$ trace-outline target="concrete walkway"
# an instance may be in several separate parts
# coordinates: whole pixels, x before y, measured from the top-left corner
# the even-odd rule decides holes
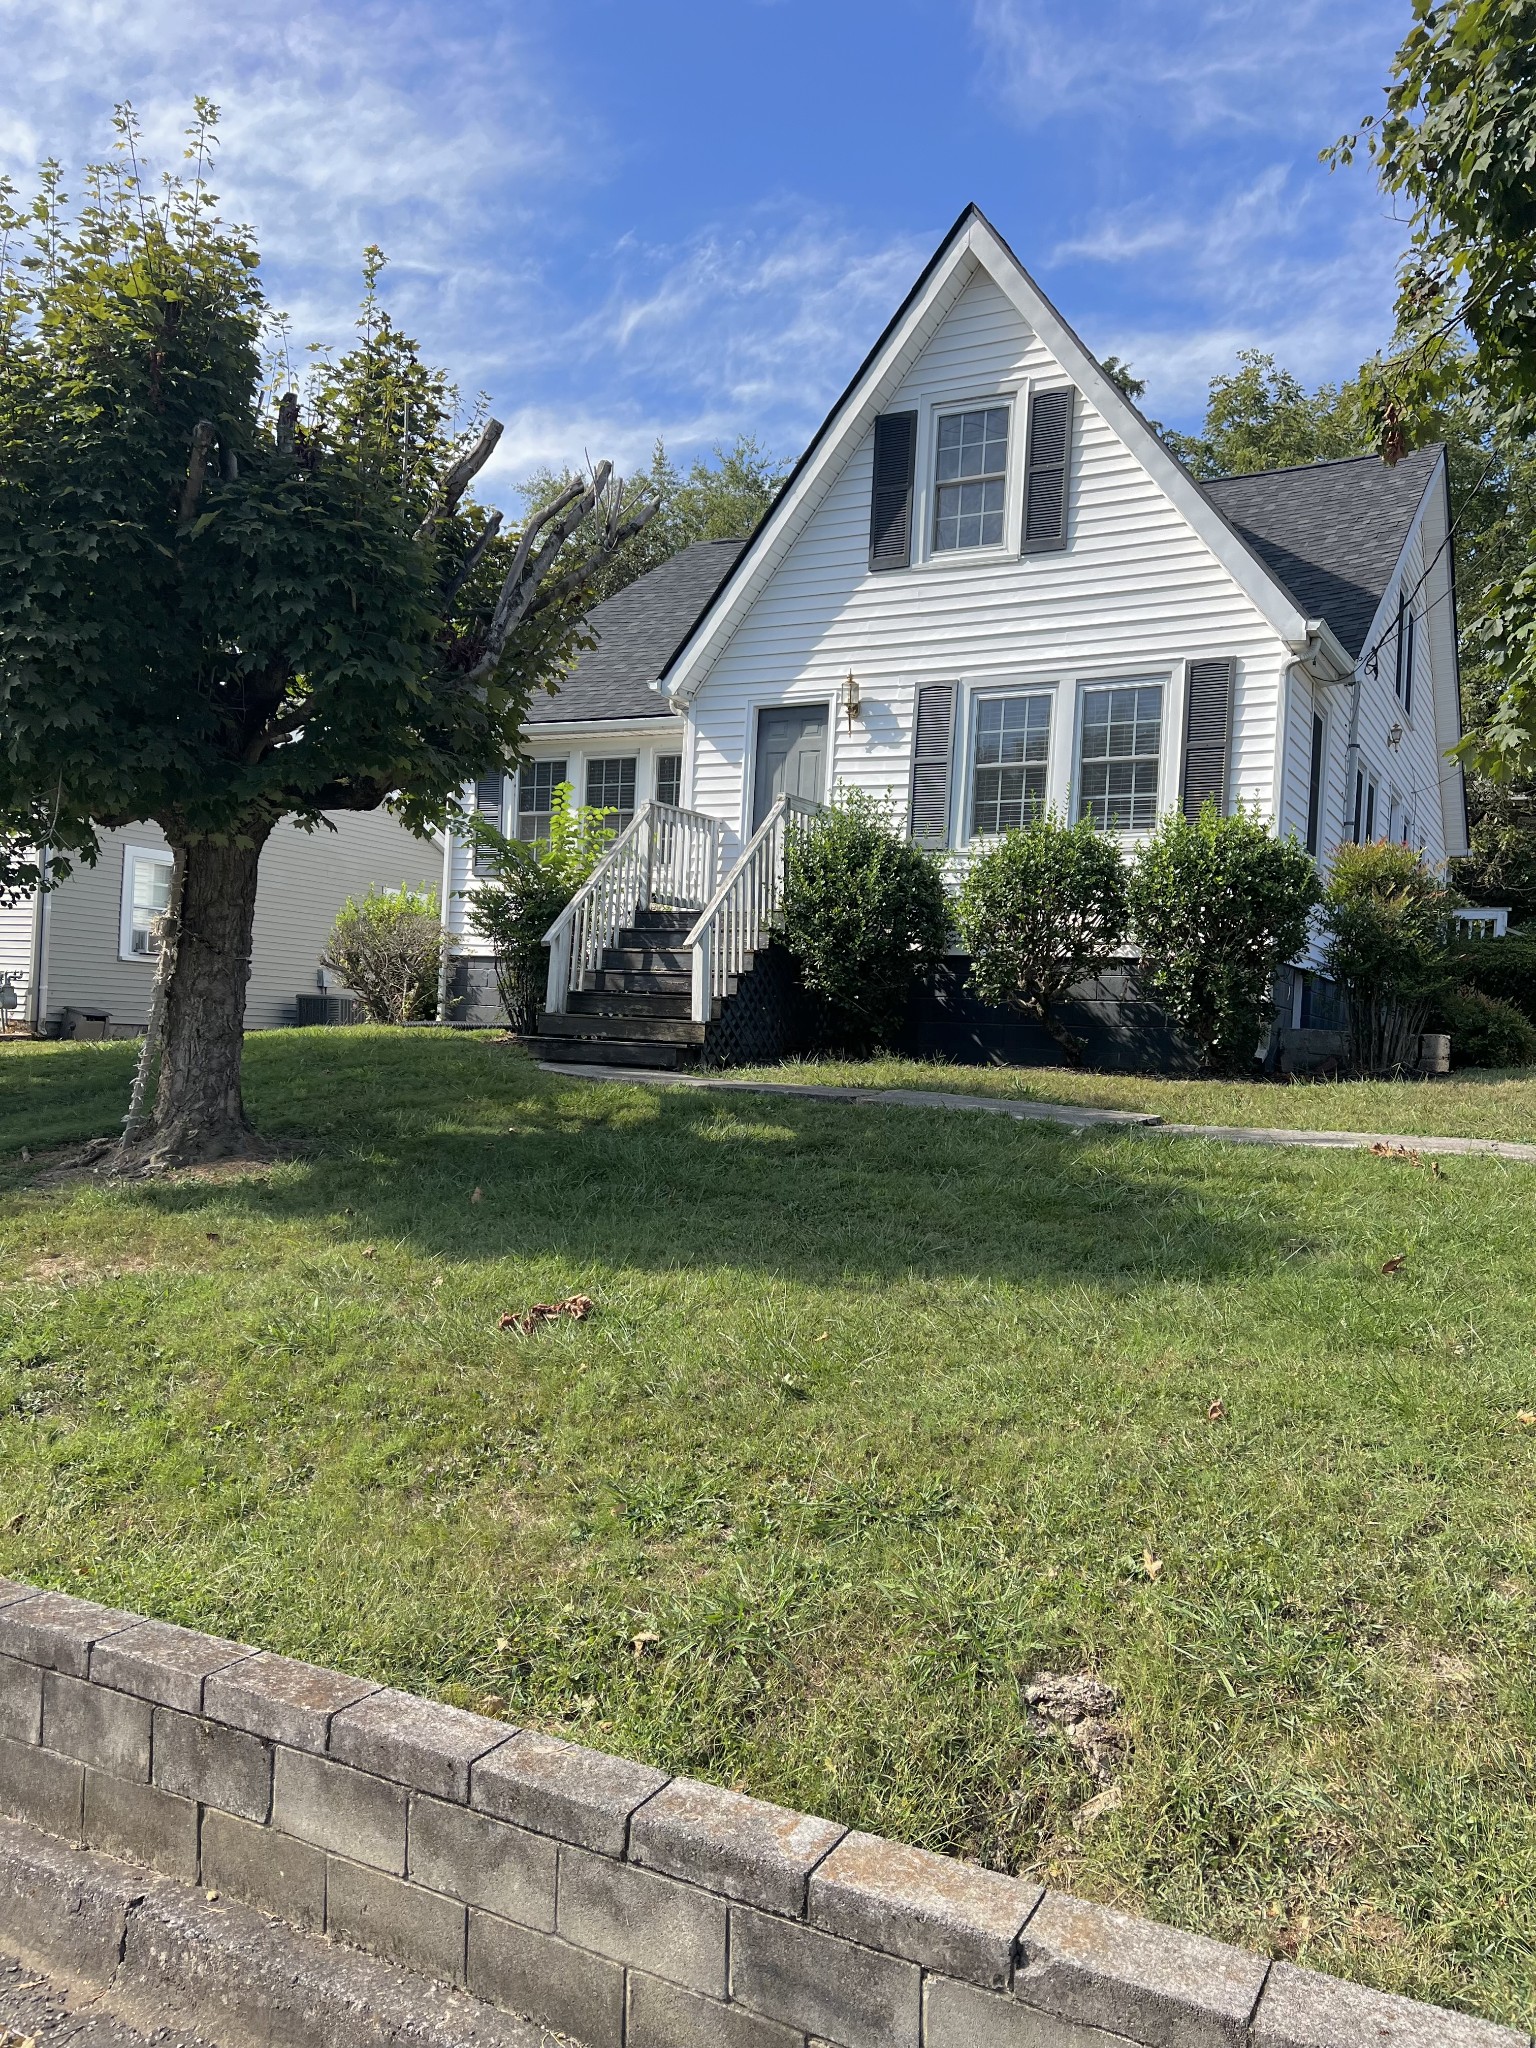
[[[1364,1150],[1387,1148],[1429,1155],[1483,1155],[1536,1164],[1536,1144],[1465,1137],[1400,1135],[1168,1123],[1153,1113],[915,1089],[872,1089],[838,1085],[744,1080],[687,1072],[540,1062],[541,1070],[562,1077],[612,1083],[774,1095],[865,1105],[887,1105],[1002,1115],[1016,1121],[1047,1123],[1084,1131],[1094,1128],[1124,1128],[1159,1135],[1270,1147]]]

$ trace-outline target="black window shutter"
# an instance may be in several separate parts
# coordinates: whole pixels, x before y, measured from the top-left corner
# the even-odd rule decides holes
[[[917,689],[910,811],[910,836],[925,846],[943,848],[949,844],[950,800],[956,685],[949,683],[923,685]]]
[[[1074,394],[1071,388],[1040,392],[1031,397],[1025,457],[1024,502],[1022,551],[1026,553],[1065,549],[1067,544],[1069,467]]]
[[[499,772],[494,775],[480,778],[475,784],[474,807],[481,816],[499,831],[503,821],[503,794],[504,776]],[[473,853],[472,872],[480,876],[490,871],[491,863],[483,850],[477,847]]]
[[[1402,646],[1402,696],[1404,715],[1411,718],[1413,705],[1414,672],[1416,652],[1416,617],[1410,605],[1405,611],[1400,628],[1400,639]]]
[[[1315,858],[1319,851],[1323,776],[1325,727],[1321,714],[1313,714],[1309,776],[1306,839],[1306,851]]]
[[[1205,801],[1213,799],[1223,814],[1227,812],[1227,788],[1235,662],[1230,658],[1194,661],[1188,665],[1184,761],[1181,800],[1185,817],[1196,820]]]
[[[876,571],[909,566],[911,558],[911,534],[917,422],[916,411],[881,415],[875,420],[869,553],[869,569]]]

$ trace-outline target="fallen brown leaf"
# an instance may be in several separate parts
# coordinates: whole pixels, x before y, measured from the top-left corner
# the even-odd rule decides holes
[[[505,1312],[498,1319],[497,1328],[503,1330],[514,1330],[527,1335],[545,1323],[564,1317],[583,1322],[591,1313],[594,1305],[591,1298],[583,1294],[574,1294],[557,1303],[537,1304],[520,1313]]]
[[[1163,1560],[1152,1553],[1150,1548],[1144,1547],[1143,1556],[1143,1569],[1149,1582],[1155,1583],[1162,1574],[1164,1567]]]
[[[1386,1259],[1381,1268],[1382,1274],[1389,1276],[1394,1275],[1402,1271],[1406,1262],[1406,1255],[1395,1255]]]
[[[661,1638],[657,1633],[650,1631],[645,1631],[636,1635],[631,1641],[632,1651],[637,1660],[642,1657],[646,1648],[660,1642]]]
[[[1516,1412],[1516,1421],[1523,1426],[1528,1427],[1536,1426],[1536,1410],[1525,1409]]]
[[[1206,1413],[1208,1422],[1216,1422],[1226,1419],[1227,1413],[1226,1405],[1221,1398],[1217,1397],[1209,1403]]]
[[[477,1186],[473,1190],[469,1198],[471,1203],[480,1203],[483,1199],[483,1192],[481,1188]]]
[[[373,1259],[376,1255],[376,1248],[373,1246],[368,1246],[363,1249],[361,1256],[366,1259]]]

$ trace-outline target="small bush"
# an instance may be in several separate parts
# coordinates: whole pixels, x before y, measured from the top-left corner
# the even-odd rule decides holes
[[[1436,1027],[1450,1033],[1452,1066],[1459,1069],[1469,1067],[1506,1068],[1536,1065],[1536,1027],[1515,1005],[1464,987],[1441,994],[1433,1012]]]
[[[1075,984],[1098,971],[1124,942],[1127,920],[1126,868],[1119,847],[1085,819],[1071,827],[1049,814],[1024,829],[1011,832],[975,860],[966,876],[958,907],[958,925],[972,961],[971,989],[984,1002],[1021,1008],[1034,1014],[1074,1064],[1081,1060],[1084,1045],[1060,1020],[1057,1007]]]
[[[789,841],[781,922],[784,941],[797,963],[804,986],[820,1001],[827,1038],[843,1049],[860,1052],[894,1044],[901,1032],[914,982],[942,956],[948,938],[948,913],[938,858],[898,834],[890,809],[860,791],[845,792]]]
[[[472,928],[491,941],[498,991],[510,1028],[523,1034],[535,1030],[547,983],[547,954],[542,938],[598,863],[615,834],[605,821],[611,813],[577,805],[573,786],[568,782],[558,785],[553,793],[549,835],[538,842],[509,839],[480,815],[468,821],[466,835],[488,872],[468,897],[467,919]]]
[[[340,907],[322,963],[337,973],[371,1022],[399,1024],[435,1016],[441,968],[448,936],[442,927],[438,895],[403,887],[393,892],[369,891],[362,899],[350,898]]]
[[[1239,1073],[1249,1068],[1273,1018],[1272,988],[1278,968],[1302,949],[1319,890],[1314,862],[1294,839],[1279,840],[1257,816],[1241,812],[1227,818],[1209,801],[1194,821],[1179,812],[1167,814],[1133,859],[1130,881],[1131,916],[1144,981],[1214,1070]]]
[[[1378,841],[1338,846],[1323,903],[1325,969],[1345,990],[1353,1064],[1364,1073],[1388,1072],[1416,1064],[1419,1038],[1435,1003],[1455,981],[1450,944],[1451,896],[1419,854],[1408,846]]]
[[[1481,937],[1456,938],[1454,948],[1453,969],[1461,985],[1515,1006],[1530,1021],[1536,1024],[1536,934],[1511,932],[1498,940]]]

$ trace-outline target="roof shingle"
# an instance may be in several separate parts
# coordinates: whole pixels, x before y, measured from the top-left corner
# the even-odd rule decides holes
[[[1323,617],[1351,656],[1358,658],[1440,454],[1439,444],[1417,450],[1391,468],[1374,455],[1212,480],[1201,485],[1205,495],[1291,594],[1308,617]]]
[[[745,543],[733,539],[695,542],[594,607],[587,620],[598,636],[596,645],[584,651],[554,697],[538,694],[525,717],[530,727],[591,719],[629,719],[674,716],[667,698],[649,687],[724,579]]]

